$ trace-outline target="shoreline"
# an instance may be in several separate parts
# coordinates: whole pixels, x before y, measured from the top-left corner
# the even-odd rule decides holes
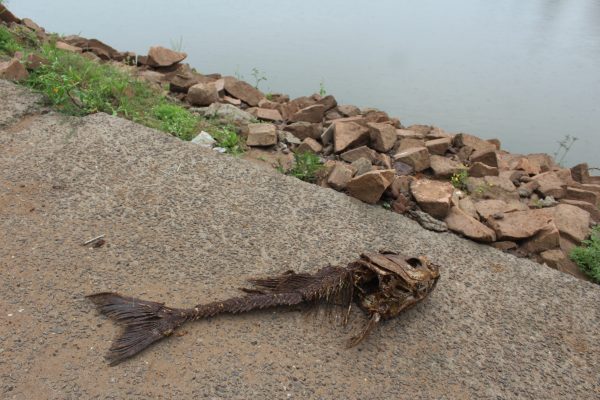
[[[440,231],[449,230],[468,238],[520,256],[525,256],[581,278],[586,278],[569,258],[569,252],[589,236],[592,226],[600,221],[600,177],[590,176],[588,164],[582,163],[569,169],[561,167],[549,154],[518,155],[503,151],[499,139],[486,140],[464,133],[449,133],[438,127],[423,125],[402,126],[400,120],[380,110],[340,104],[323,90],[318,94],[291,99],[285,94],[263,93],[254,86],[234,77],[217,74],[203,75],[184,62],[187,54],[160,47],[152,47],[146,55],[121,52],[95,39],[87,39],[72,35],[61,38],[46,34],[43,29],[27,18],[20,19],[5,11],[0,18],[8,27],[17,26],[36,36],[43,43],[53,42],[56,48],[101,64],[112,65],[143,80],[190,112],[213,124],[211,133],[199,128],[184,138],[223,152],[232,152],[232,147],[217,146],[216,133],[226,131],[239,150],[255,162],[278,168],[300,178],[347,194],[369,204],[376,204],[416,219],[424,228]],[[30,73],[44,65],[44,59],[31,59],[32,54],[16,53],[0,67],[0,77],[26,80]],[[85,107],[85,99],[67,91],[72,106]]]

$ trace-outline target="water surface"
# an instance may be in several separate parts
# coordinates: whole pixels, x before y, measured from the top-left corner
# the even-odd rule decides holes
[[[568,165],[583,161],[600,166],[600,1],[596,0],[434,0],[326,1],[224,0],[118,1],[86,2],[71,0],[12,0],[7,4],[16,15],[31,18],[49,31],[97,38],[120,50],[131,50],[143,55],[151,45],[180,46],[189,54],[187,61],[201,72],[240,75],[253,83],[252,68],[260,69],[268,79],[259,85],[263,91],[278,91],[297,96],[318,92],[320,83],[342,103],[376,107],[400,118],[403,124],[422,123],[437,125],[451,132],[469,132],[486,138],[499,137],[505,149],[520,153],[557,151],[556,142],[568,134],[579,138],[564,161]]]

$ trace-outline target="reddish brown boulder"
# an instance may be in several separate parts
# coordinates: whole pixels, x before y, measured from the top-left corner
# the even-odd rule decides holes
[[[590,231],[589,225],[590,223],[590,213],[576,206],[567,204],[560,204],[550,209],[554,211],[554,221],[562,236],[564,236],[578,243],[579,243],[586,238]]]
[[[396,153],[393,157],[394,161],[400,161],[409,165],[414,168],[415,171],[418,172],[422,171],[430,167],[430,160],[429,153],[426,147],[417,147]]]
[[[21,19],[18,18],[7,9],[4,5],[0,4],[0,21],[4,21],[7,25],[12,23],[16,23],[17,24],[21,23]]]
[[[458,207],[467,214],[473,218],[479,221],[479,215],[475,206],[475,204],[471,198],[467,196],[463,198],[458,201]]]
[[[581,189],[569,186],[567,186],[566,190],[566,194],[565,198],[571,200],[575,200],[587,202],[593,205],[599,204],[599,195],[594,192]]]
[[[347,185],[353,177],[355,171],[350,165],[343,163],[337,162],[328,176],[327,181],[328,185],[336,190],[340,191],[345,189]]]
[[[395,176],[394,180],[388,189],[389,194],[394,198],[398,198],[402,193],[408,194],[410,189],[410,185],[415,178],[412,176],[405,175],[403,176]]]
[[[36,32],[40,32],[40,33],[44,32],[44,29],[42,28],[32,20],[28,18],[23,18],[21,22],[24,25],[28,28]]]
[[[588,183],[590,176],[589,171],[589,167],[587,163],[581,163],[571,168],[571,173],[572,177],[576,182],[583,183]]]
[[[452,185],[449,182],[435,181],[427,179],[414,180],[410,187],[413,196],[421,209],[434,217],[440,219],[444,219],[447,215],[451,206],[451,200],[454,189]]]
[[[485,140],[479,138],[475,136],[463,133],[458,133],[460,134],[455,135],[453,142],[454,146],[459,147],[469,146],[475,152],[487,150],[495,151],[496,148],[495,145]]]
[[[569,259],[565,253],[557,249],[544,251],[540,255],[540,262],[547,264],[550,268],[556,269],[562,272],[568,273],[580,279],[585,280],[589,280],[589,278],[580,270],[576,264]]]
[[[578,207],[588,212],[592,220],[597,223],[600,223],[600,209],[593,205],[588,202],[576,200],[565,199],[561,199],[560,202],[566,204]]]
[[[367,144],[369,140],[369,129],[354,122],[336,122],[334,125],[333,135],[334,143],[334,150],[337,154],[353,147],[356,147]]]
[[[501,214],[510,213],[516,211],[528,211],[528,206],[518,201],[511,201],[507,202],[502,200],[492,199],[482,200],[475,203],[475,208],[478,214],[482,219],[487,220],[492,219],[495,214]]]
[[[499,240],[517,240],[529,238],[546,228],[552,220],[552,212],[544,208],[539,210],[517,211],[505,214],[503,219],[490,219],[486,222],[496,233]]]
[[[117,50],[106,44],[96,39],[88,39],[75,35],[71,35],[64,38],[63,39],[65,42],[73,46],[80,48],[85,52],[92,52],[100,58],[104,60],[115,59],[120,58],[121,54]]]
[[[343,161],[352,162],[362,157],[367,158],[372,164],[377,158],[377,153],[369,147],[365,146],[362,146],[349,150],[341,154],[340,157]]]
[[[218,101],[218,92],[215,85],[212,83],[198,83],[189,88],[186,99],[189,104],[196,106],[207,106]]]
[[[504,251],[512,250],[517,248],[518,246],[515,242],[509,241],[498,241],[500,242],[496,242],[489,244],[493,247],[499,250]]]
[[[393,170],[378,170],[374,171],[371,171],[352,179],[347,185],[347,189],[350,195],[364,202],[371,204],[375,204],[381,197],[381,196],[394,179],[395,171]]]
[[[300,122],[296,122],[291,124],[284,127],[283,130],[290,132],[298,138],[302,140],[308,137],[315,139],[319,139],[321,135],[323,130],[323,126],[319,123]]]
[[[12,60],[4,62],[0,62],[0,78],[9,80],[18,81],[26,79],[29,75],[26,69],[18,59],[14,58]]]
[[[469,176],[475,177],[494,176],[498,176],[499,172],[498,168],[489,166],[489,165],[479,162],[475,162],[469,167],[468,172]]]
[[[477,148],[470,156],[470,161],[474,163],[479,162],[488,165],[488,166],[498,168],[498,161],[497,154],[495,148],[485,148],[477,150]]]
[[[297,122],[301,121],[313,123],[317,123],[322,122],[324,117],[325,107],[321,104],[314,104],[299,110],[290,116],[289,120],[293,122]]]
[[[386,112],[373,108],[366,108],[362,110],[362,114],[366,122],[385,122],[390,120],[389,116]]]
[[[496,240],[496,236],[493,230],[492,230],[474,218],[468,215],[457,207],[453,206],[450,210],[449,215],[445,218],[445,222],[450,230],[461,234],[476,241],[485,242],[492,242]]]
[[[406,129],[396,129],[397,140],[401,140],[407,138],[420,139],[424,139],[424,135],[418,132],[413,131]]]
[[[370,136],[370,147],[380,152],[385,153],[392,149],[397,139],[396,136],[396,131],[394,127],[388,124],[384,123],[368,123],[369,130]]]
[[[530,239],[529,239],[523,243],[522,247],[524,251],[531,254],[539,253],[548,250],[558,248],[560,245],[559,241],[560,237],[558,228],[556,226],[552,221],[550,223]]]
[[[543,153],[538,153],[534,154],[529,154],[525,157],[528,159],[530,165],[534,168],[538,168],[542,172],[546,172],[552,170],[556,165],[554,161],[550,155]]]
[[[408,126],[407,129],[408,130],[419,133],[421,136],[425,136],[429,134],[431,131],[433,127],[428,125],[418,124],[415,124]]]
[[[321,152],[323,150],[323,146],[318,142],[314,139],[308,137],[303,140],[296,150],[296,153],[300,153],[311,152],[316,154]]]
[[[187,54],[183,52],[179,52],[160,46],[154,46],[149,49],[146,62],[148,66],[157,67],[166,67],[171,66],[180,62],[184,60],[187,56]]]
[[[566,184],[553,170],[548,172],[544,172],[533,177],[531,179],[539,184],[537,191],[541,193],[544,196],[551,196],[558,199],[565,197],[566,193]]]
[[[265,97],[264,94],[254,87],[247,83],[243,81],[237,79],[234,77],[228,76],[223,78],[224,80],[224,88],[226,92],[233,97],[241,100],[247,104],[251,106],[258,106],[259,102]]]
[[[326,96],[321,98],[317,100],[317,104],[320,104],[324,106],[326,112],[332,109],[337,106],[337,102],[333,95],[327,95]]]
[[[397,147],[395,148],[395,152],[401,152],[412,148],[423,147],[425,146],[425,140],[417,138],[402,138],[404,139],[400,139],[397,143]]]
[[[434,172],[434,176],[437,178],[442,178],[446,179],[451,177],[452,175],[461,171],[464,167],[461,163],[457,162],[445,157],[436,155],[430,155],[430,166]]]
[[[450,146],[452,140],[449,136],[436,139],[432,140],[428,140],[425,144],[430,154],[443,156],[446,152]]]
[[[82,49],[78,47],[74,46],[71,45],[62,41],[57,41],[55,45],[57,49],[58,49],[75,53],[82,53]]]
[[[341,114],[345,117],[351,117],[360,115],[360,109],[357,107],[353,105],[338,105],[337,108],[340,113]]]
[[[256,116],[259,120],[274,121],[278,122],[282,121],[282,117],[280,113],[277,109],[257,108],[256,108],[252,114]]]
[[[248,134],[246,142],[247,146],[269,146],[277,144],[277,133],[275,125],[267,123],[254,123],[248,125]]]

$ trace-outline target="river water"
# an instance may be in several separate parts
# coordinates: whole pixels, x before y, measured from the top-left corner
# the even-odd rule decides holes
[[[131,50],[143,55],[151,45],[180,48],[189,54],[187,61],[201,72],[237,75],[254,84],[252,69],[256,68],[268,79],[259,83],[263,91],[284,92],[296,97],[317,92],[321,85],[341,103],[379,108],[400,119],[404,125],[416,123],[432,124],[452,132],[467,132],[486,138],[498,137],[506,150],[519,153],[540,152],[555,153],[558,141],[569,135],[579,138],[563,161],[568,166],[584,160],[600,167],[600,0],[399,0],[359,1],[203,0],[140,1],[8,0],[8,6],[18,16],[31,18],[49,31],[97,38],[120,50]]]

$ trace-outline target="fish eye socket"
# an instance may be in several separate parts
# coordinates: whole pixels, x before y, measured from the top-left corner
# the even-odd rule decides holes
[[[422,266],[422,263],[420,259],[416,258],[410,258],[405,261],[414,268],[416,268]]]

